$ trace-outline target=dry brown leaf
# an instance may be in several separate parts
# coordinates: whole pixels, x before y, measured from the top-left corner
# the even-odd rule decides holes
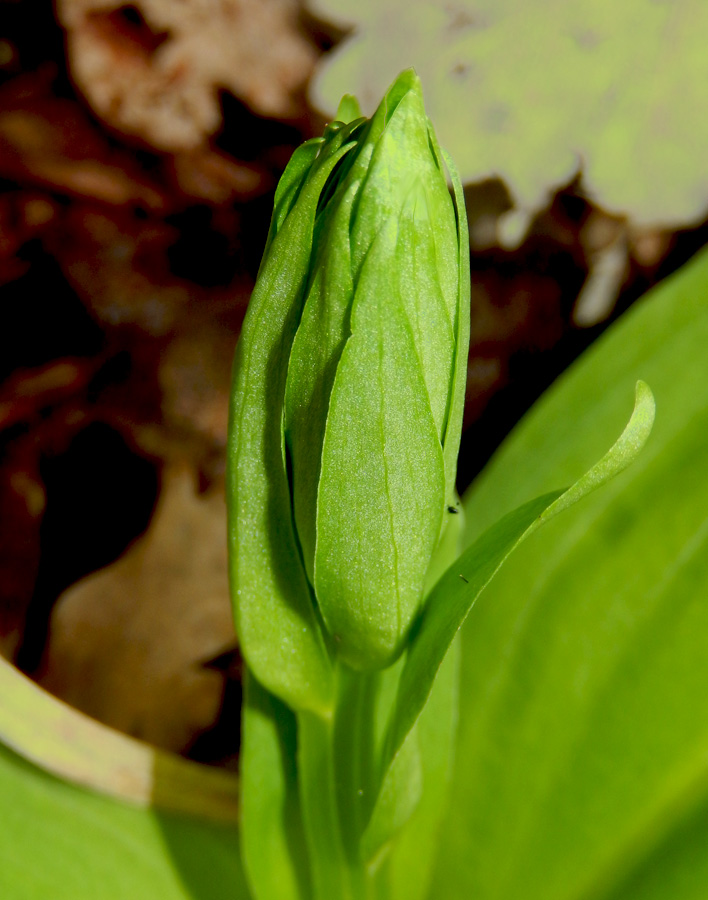
[[[0,176],[23,185],[29,184],[65,194],[88,198],[114,206],[135,205],[157,211],[166,208],[165,192],[142,172],[138,163],[125,151],[113,147],[76,102],[54,96],[51,70],[23,74],[0,87]],[[31,209],[24,228],[36,228],[51,219],[53,211],[44,207]]]
[[[185,751],[197,734],[213,723],[220,707],[224,675],[203,665],[235,641],[228,596],[226,552],[226,518],[223,485],[203,495],[196,494],[192,472],[185,467],[173,467],[164,472],[161,497],[148,532],[116,563],[82,580],[60,596],[53,613],[44,675],[38,679],[43,686],[86,713],[126,733],[174,751]]]
[[[295,0],[201,0],[138,0],[130,5],[112,0],[59,0],[58,16],[67,33],[70,71],[97,114],[116,129],[138,136],[152,146],[165,150],[194,149],[218,129],[221,119],[218,90],[230,90],[258,114],[286,118],[296,116],[301,110],[300,96],[318,55],[314,45],[298,27],[299,3]]]

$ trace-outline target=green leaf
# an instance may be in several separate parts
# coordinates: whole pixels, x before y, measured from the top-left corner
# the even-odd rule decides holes
[[[652,395],[645,384],[637,382],[634,412],[622,434],[602,459],[566,491],[556,491],[528,502],[503,518],[477,539],[447,571],[428,596],[419,622],[413,634],[399,686],[389,727],[385,760],[393,760],[424,707],[445,654],[476,600],[515,548],[555,514],[567,508],[623,470],[634,460],[648,438],[653,422],[654,403]]]
[[[196,764],[151,747],[97,723],[45,692],[0,658],[0,896],[9,900],[125,900],[132,897],[159,897],[163,900],[249,900],[240,864],[237,827],[237,779],[228,773]]]
[[[705,91],[708,63],[702,37],[708,27],[708,7],[698,0],[670,3],[636,0],[618,6],[610,0],[582,0],[568,4],[547,0],[525,3],[514,0],[459,0],[455,4],[425,0],[389,0],[385,3],[356,0],[318,0],[312,10],[351,32],[335,53],[322,57],[313,86],[313,101],[324,110],[333,111],[343,90],[355,92],[365,112],[372,110],[391,79],[405,66],[414,66],[426,87],[426,104],[441,141],[457,161],[463,182],[481,181],[496,173],[504,179],[516,204],[528,213],[542,208],[549,193],[572,180],[582,165],[584,187],[599,205],[641,223],[671,225],[703,219],[708,201],[704,171],[708,132]]]
[[[462,706],[458,758],[436,874],[436,896],[493,900],[697,900],[708,893],[705,845],[708,816],[708,707],[708,524],[708,365],[708,256],[706,252],[633,307],[545,396],[511,436],[465,500],[471,536],[530,492],[541,491],[593,457],[621,416],[622,397],[639,374],[653,384],[659,412],[650,444],[630,469],[602,491],[557,519],[515,551],[476,605],[463,630]]]
[[[227,772],[194,763],[136,740],[99,723],[69,706],[42,689],[0,656],[0,742],[24,758],[59,777],[99,792],[143,807],[154,806],[164,810],[197,816],[217,821],[236,823],[238,811],[238,779]]]
[[[361,873],[359,868],[347,853],[338,816],[336,774],[336,761],[333,753],[332,724],[307,712],[300,712],[297,717],[298,735],[297,760],[301,807],[311,866],[313,892],[311,900],[327,900],[331,897],[352,900],[361,896]]]
[[[290,355],[286,388],[285,424],[286,438],[292,464],[292,490],[295,521],[307,574],[312,584],[316,537],[316,510],[323,441],[335,371],[350,331],[349,310],[354,290],[351,272],[349,233],[351,210],[360,182],[354,181],[346,190],[340,201],[333,209],[329,208],[318,224],[318,231],[327,230],[327,238],[313,263],[308,293]]]
[[[0,896],[9,900],[127,900],[131,898],[158,897],[162,900],[248,900],[249,896],[239,865],[237,828],[134,807],[77,788],[43,772],[0,744],[0,795],[3,799],[0,820]]]
[[[446,483],[446,502],[454,506],[457,496],[455,484],[466,391],[470,333],[470,265],[468,225],[463,191],[458,172],[453,160],[447,152],[440,150],[453,188],[458,236],[457,266],[458,272],[458,294],[457,307],[454,318],[456,353],[453,365],[453,380],[446,426],[443,451]],[[437,143],[433,130],[428,130],[436,149]]]
[[[270,691],[296,708],[326,710],[331,702],[331,667],[298,549],[291,514],[282,419],[288,358],[303,304],[317,204],[326,179],[349,146],[339,147],[344,132],[333,135],[316,161],[295,204],[274,237],[263,260],[236,351],[230,413],[227,496],[231,590],[241,650],[258,680]],[[272,641],[272,629],[276,629],[280,640]]]
[[[423,791],[424,777],[421,755],[418,740],[417,730],[415,726],[409,733],[394,761],[387,771],[371,816],[361,840],[361,856],[368,864],[370,870],[376,871],[391,848],[392,841],[396,838],[410,819],[420,802]],[[442,727],[442,737],[450,732]]]
[[[294,151],[278,183],[274,198],[274,208],[268,238],[262,259],[265,260],[270,245],[296,201],[314,162],[324,143],[323,138],[313,138],[303,144]]]
[[[455,326],[457,317],[458,295],[457,274],[458,248],[456,232],[449,233],[443,226],[448,223],[454,223],[450,199],[445,189],[444,201],[448,209],[437,215],[434,201],[422,180],[416,180],[405,199],[399,220],[399,235],[393,264],[401,288],[401,299],[410,325],[421,366],[439,439],[442,445],[447,421],[452,373],[455,359]],[[454,284],[449,284],[450,279],[440,277],[443,273],[447,274],[451,271],[455,274]],[[443,292],[443,286],[451,288],[446,298]],[[441,256],[446,257],[444,265],[439,265],[438,261]]]

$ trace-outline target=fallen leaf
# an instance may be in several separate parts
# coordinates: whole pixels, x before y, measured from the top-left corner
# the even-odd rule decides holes
[[[139,137],[150,145],[163,150],[194,149],[221,126],[218,90],[229,90],[260,115],[292,119],[303,111],[301,96],[317,55],[315,45],[298,26],[298,0],[227,0],[215,5],[192,0],[176,4],[168,0],[138,0],[130,5],[112,0],[60,0],[57,14],[67,33],[69,64],[73,78],[97,114],[114,128]]]
[[[222,487],[203,495],[196,493],[192,471],[185,466],[165,470],[160,499],[149,529],[120,560],[69,588],[58,600],[53,613],[44,672],[37,680],[47,689],[84,712],[121,731],[167,749],[185,751],[196,736],[216,720],[224,685],[224,674],[206,665],[235,642],[228,594],[226,552],[226,513]]]

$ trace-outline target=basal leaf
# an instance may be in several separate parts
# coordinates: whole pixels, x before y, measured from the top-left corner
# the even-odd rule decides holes
[[[705,253],[637,304],[553,387],[510,437],[465,501],[471,529],[484,529],[486,521],[591,458],[620,417],[620,398],[639,374],[652,384],[659,412],[650,443],[631,468],[602,491],[547,526],[515,552],[476,605],[463,631],[462,704],[458,758],[437,868],[435,896],[489,900],[693,900],[708,893],[705,848],[708,796],[705,760],[708,756],[708,604],[708,363],[708,257]]]
[[[236,825],[219,825],[150,809],[141,809],[82,789],[47,774],[0,744],[0,795],[3,804],[0,819],[0,895],[7,900],[113,900],[154,897],[164,900],[250,900],[239,861]]]
[[[0,896],[9,900],[86,900],[152,896],[172,900],[248,900],[249,896],[240,866],[237,827],[238,781],[234,775],[190,762],[122,735],[92,720],[45,692],[0,658]]]
[[[235,824],[238,812],[238,779],[227,772],[194,763],[131,738],[95,721],[45,691],[0,657],[0,742],[20,756],[58,777],[125,802]]]

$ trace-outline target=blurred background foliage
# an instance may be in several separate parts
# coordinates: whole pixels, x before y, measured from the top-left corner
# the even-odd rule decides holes
[[[697,0],[675,2],[584,0],[580,3],[392,0],[225,0],[218,4],[145,0],[124,4],[110,0],[3,0],[0,18],[0,651],[39,683],[108,725],[194,759],[234,767],[238,748],[239,660],[230,620],[225,571],[223,479],[230,363],[267,230],[274,187],[294,147],[320,130],[344,91],[357,93],[367,113],[398,70],[414,64],[422,78],[429,112],[463,174],[471,226],[472,329],[460,488],[466,488],[510,428],[553,379],[644,291],[680,266],[708,240],[703,87],[708,64],[701,43],[707,11]]]

